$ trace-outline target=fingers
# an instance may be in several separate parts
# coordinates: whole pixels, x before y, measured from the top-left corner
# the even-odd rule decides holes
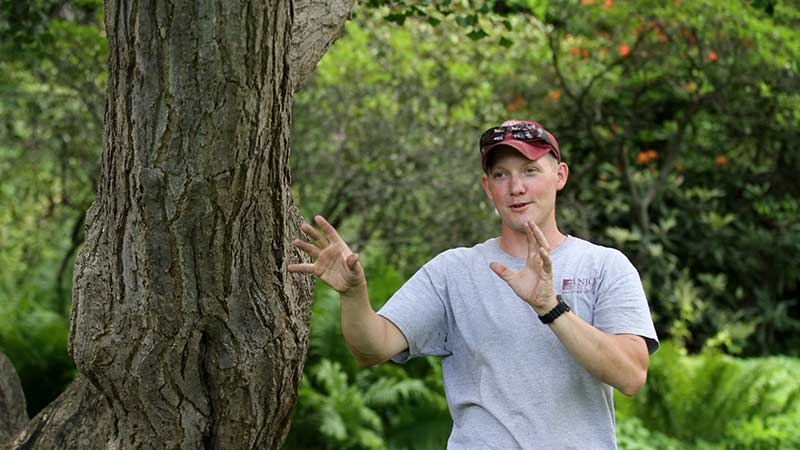
[[[540,257],[542,261],[542,267],[547,278],[552,278],[552,260],[548,251],[544,248],[540,246],[539,253]]]
[[[534,221],[529,221],[527,224],[532,236],[538,244],[540,246],[548,250],[550,250],[549,244],[543,232]]]
[[[540,228],[532,220],[526,223],[526,235],[529,245],[529,249],[528,264],[538,272],[543,273],[547,277],[552,277],[552,260],[549,253],[549,243]]]
[[[307,223],[301,223],[301,229],[311,240],[316,241],[322,243],[324,238],[314,227]]]
[[[528,243],[528,259],[534,259],[537,257],[539,249],[541,245],[538,240],[535,233],[534,228],[538,229],[533,221],[530,221],[525,224],[525,236]]]
[[[491,270],[497,274],[500,278],[507,281],[509,277],[513,275],[513,272],[507,267],[500,263],[494,262],[490,264]]]
[[[320,247],[326,247],[329,243],[334,242],[342,241],[342,240],[337,231],[323,216],[319,215],[314,217],[314,221],[318,227],[322,230],[322,232],[318,231],[315,227],[307,223],[301,223],[301,230],[313,241],[317,242]]]
[[[314,259],[317,259],[320,253],[320,249],[310,243],[303,241],[299,239],[295,239],[292,243],[294,246],[300,249],[306,253]]]
[[[318,215],[313,219],[316,223],[322,230],[324,234],[328,237],[329,241],[340,241],[342,240],[337,231],[323,216]]]
[[[299,264],[288,264],[287,268],[289,272],[298,273],[315,273],[315,268],[314,264],[306,263],[301,263]]]
[[[346,264],[349,270],[353,271],[355,267],[359,260],[359,254],[355,253],[351,253],[346,259]]]

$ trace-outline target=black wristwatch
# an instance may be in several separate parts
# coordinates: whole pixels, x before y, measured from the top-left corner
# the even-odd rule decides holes
[[[561,295],[557,295],[556,298],[558,300],[558,304],[546,314],[538,316],[541,322],[546,325],[551,323],[557,318],[563,314],[571,310],[567,303],[564,300]]]

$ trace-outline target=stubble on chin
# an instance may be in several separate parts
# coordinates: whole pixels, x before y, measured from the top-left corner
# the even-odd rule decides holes
[[[527,223],[534,219],[532,218],[518,217],[520,218],[513,218],[516,220],[505,220],[504,223],[507,228],[516,233],[524,235],[527,233]]]

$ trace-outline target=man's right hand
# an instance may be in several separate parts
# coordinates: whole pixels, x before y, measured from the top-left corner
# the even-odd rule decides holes
[[[346,295],[352,290],[366,284],[366,278],[357,253],[353,253],[335,229],[324,217],[317,215],[314,219],[321,231],[306,223],[301,224],[301,229],[310,238],[312,242],[295,239],[292,244],[312,257],[312,263],[289,264],[288,271],[296,273],[313,273],[332,288],[341,294]]]
[[[311,256],[313,263],[289,264],[288,271],[298,273],[313,273],[341,295],[342,331],[348,347],[361,365],[372,365],[380,363],[408,348],[405,337],[399,329],[387,319],[375,313],[369,301],[365,273],[359,261],[359,255],[352,252],[333,226],[321,216],[316,216],[314,220],[320,230],[304,222],[300,229],[307,234],[311,242],[295,239],[292,244]]]

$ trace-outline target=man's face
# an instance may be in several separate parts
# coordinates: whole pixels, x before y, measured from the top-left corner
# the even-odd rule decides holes
[[[558,162],[551,155],[546,155],[534,161],[525,157],[514,149],[506,148],[493,149],[492,164],[487,174],[483,176],[482,181],[485,192],[495,206],[503,222],[504,227],[519,232],[525,232],[524,224],[532,219],[542,230],[555,225],[555,208],[556,192],[565,186],[567,175],[566,165]]]

